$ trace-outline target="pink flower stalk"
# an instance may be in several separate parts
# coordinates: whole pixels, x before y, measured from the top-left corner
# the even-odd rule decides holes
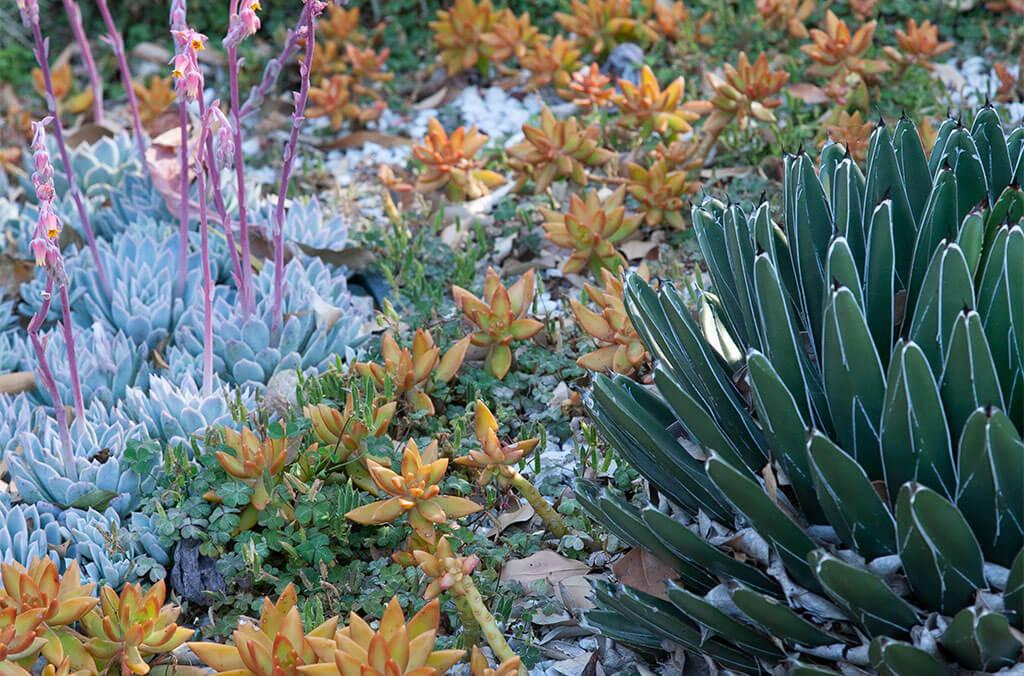
[[[308,20],[308,15],[311,9],[309,4],[305,4],[294,29],[289,31],[283,48],[279,57],[269,60],[266,65],[259,84],[252,88],[246,101],[241,110],[241,118],[245,118],[257,111],[265,98],[273,87],[282,69],[282,64],[288,63],[298,49],[301,39],[305,32],[304,28]]]
[[[213,333],[212,328],[213,306],[213,283],[210,265],[208,235],[207,201],[205,180],[204,155],[208,150],[206,142],[211,129],[211,119],[214,110],[219,111],[219,103],[215,102],[202,117],[200,137],[196,149],[195,157],[200,219],[201,253],[203,273],[204,339],[203,362],[203,395],[211,395],[213,388]],[[207,154],[206,159],[209,163],[215,161],[213,154]]]
[[[232,272],[236,285],[241,289],[242,281],[241,263],[235,244],[233,227],[223,199],[220,170],[232,166],[234,149],[233,133],[230,122],[221,109],[218,101],[207,111],[204,100],[199,98],[200,118],[205,119],[209,111],[210,118],[210,133],[206,139],[207,167],[212,186],[215,206],[225,232],[226,241],[232,261]]]
[[[189,203],[189,180],[188,115],[187,104],[201,98],[204,87],[204,78],[198,63],[198,52],[205,48],[206,37],[186,25],[183,29],[172,30],[176,51],[171,61],[173,68],[172,73],[177,91],[180,133],[180,175],[179,245],[178,268],[174,292],[177,297],[183,297],[186,279],[188,253]]]
[[[106,0],[96,0],[108,34],[101,39],[109,44],[114,52],[118,62],[120,74],[127,97],[132,117],[132,124],[141,161],[144,167],[146,163],[145,153],[146,139],[142,125],[135,94],[132,84],[132,78],[125,54],[124,43],[111,14]]]
[[[299,134],[302,126],[310,85],[310,75],[315,37],[315,22],[325,5],[317,0],[305,0],[310,9],[306,12],[307,23],[304,29],[306,47],[305,60],[300,62],[300,90],[295,96],[295,106],[290,135],[284,151],[281,179],[277,198],[273,236],[274,240],[274,286],[272,320],[272,328],[276,330],[280,326],[284,271],[284,237],[283,233],[284,213],[284,205],[287,194],[290,176],[293,166]]]
[[[239,13],[239,0],[231,0],[229,28],[223,43],[226,48],[230,90],[230,106],[234,136],[234,158],[238,207],[239,235],[241,242],[241,261],[242,283],[239,288],[243,318],[247,317],[253,312],[254,304],[249,229],[247,218],[244,161],[242,153],[241,119],[239,95],[239,63],[237,49],[242,39],[251,34],[252,21],[244,21]],[[246,0],[247,6],[254,12],[259,3],[253,0]]]
[[[103,79],[98,73],[88,40],[82,22],[81,12],[75,0],[63,0],[63,4],[71,26],[72,31],[81,51],[82,59],[88,75],[93,95],[92,107],[93,111],[93,120],[95,124],[102,124],[104,117],[103,86]]]
[[[67,178],[71,195],[81,222],[100,285],[108,299],[111,295],[111,289],[104,265],[99,256],[94,234],[84,202],[79,191],[76,178],[63,136],[63,127],[58,113],[57,102],[53,89],[52,76],[48,60],[48,41],[43,38],[39,21],[39,9],[38,0],[17,0],[23,24],[32,31],[34,43],[34,55],[43,75],[49,114],[54,123],[54,135],[59,149],[62,167]]]
[[[79,379],[67,288],[67,278],[58,242],[61,226],[53,207],[56,197],[53,181],[53,170],[45,144],[45,126],[51,119],[47,118],[33,124],[34,171],[31,179],[39,202],[39,213],[31,245],[37,265],[44,267],[47,275],[47,282],[41,307],[29,324],[29,333],[39,364],[41,378],[53,401],[62,439],[62,455],[68,476],[73,479],[78,477],[72,454],[66,413],[42,344],[38,332],[49,311],[54,283],[59,285],[62,304],[63,330],[77,417],[84,418],[84,406]]]

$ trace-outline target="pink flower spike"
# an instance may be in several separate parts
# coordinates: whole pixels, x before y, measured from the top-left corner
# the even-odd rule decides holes
[[[26,27],[30,28],[39,22],[39,9],[38,0],[17,0],[17,5],[22,18],[23,23]]]

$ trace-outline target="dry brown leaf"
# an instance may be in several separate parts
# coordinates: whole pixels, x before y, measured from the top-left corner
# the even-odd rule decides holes
[[[338,138],[319,144],[320,148],[324,150],[349,149],[361,147],[368,143],[372,143],[387,148],[411,145],[413,140],[407,137],[370,130],[364,130],[350,133]]]
[[[642,548],[633,548],[612,565],[612,570],[620,582],[636,589],[667,600],[665,589],[665,582],[676,578],[677,574],[673,569]]]
[[[412,107],[415,110],[426,110],[438,108],[444,101],[448,93],[448,88],[446,87],[442,87],[431,95],[413,104]]]
[[[794,83],[787,86],[787,91],[793,96],[806,103],[814,105],[827,103],[830,100],[823,89],[815,85],[808,83]]]
[[[30,371],[24,371],[5,374],[0,375],[0,394],[16,394],[34,389],[36,385],[34,372]]]
[[[527,501],[520,501],[518,505],[511,509],[503,511],[497,516],[495,530],[490,534],[495,538],[509,527],[516,524],[529,522],[536,513],[533,507]]]
[[[542,580],[554,585],[568,578],[589,573],[590,567],[585,563],[568,558],[549,550],[543,550],[526,558],[509,561],[504,567],[501,574],[501,582],[516,581],[527,587],[536,582]]]

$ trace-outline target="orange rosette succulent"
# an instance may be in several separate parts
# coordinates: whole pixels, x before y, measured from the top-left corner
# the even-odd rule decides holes
[[[380,389],[390,386],[398,399],[404,402],[413,411],[434,414],[435,408],[428,391],[432,380],[447,384],[456,375],[463,362],[470,343],[469,336],[453,344],[443,356],[429,331],[417,328],[411,350],[407,347],[400,347],[390,331],[381,338],[381,353],[384,363],[359,362],[352,364],[352,369],[361,376],[371,378]]]
[[[435,117],[428,122],[428,132],[422,143],[413,146],[412,153],[425,165],[417,180],[416,189],[421,192],[431,192],[443,188],[447,189],[448,197],[453,200],[476,199],[488,194],[491,189],[506,182],[504,177],[495,172],[483,169],[473,157],[486,143],[488,138],[473,126],[468,130],[460,126],[449,136]]]
[[[520,340],[529,340],[543,328],[541,322],[525,316],[533,300],[536,273],[531,269],[510,287],[506,288],[493,268],[488,268],[483,288],[483,299],[460,287],[453,285],[452,293],[455,303],[463,312],[465,317],[479,329],[471,334],[472,345],[488,348],[485,365],[488,372],[500,381],[508,372],[512,363],[511,343]]]
[[[639,84],[634,84],[626,80],[619,80],[619,87],[622,92],[611,99],[621,112],[617,122],[621,127],[646,133],[655,132],[667,137],[673,137],[677,134],[691,131],[690,121],[698,119],[699,115],[682,104],[684,81],[682,77],[677,78],[665,88],[661,88],[652,70],[645,64],[641,69]]]
[[[602,289],[588,283],[584,288],[589,299],[599,308],[599,312],[593,311],[575,299],[570,300],[571,309],[578,323],[600,346],[597,350],[581,356],[576,362],[580,367],[593,371],[610,371],[628,376],[633,374],[649,361],[649,356],[625,309],[623,299],[623,284],[621,278],[605,269],[602,273],[604,285]]]
[[[404,448],[400,474],[393,471],[371,459],[366,460],[369,471],[378,488],[392,497],[350,510],[346,515],[348,519],[364,525],[380,525],[393,522],[403,515],[408,515],[409,524],[424,541],[432,543],[436,540],[435,526],[463,517],[481,510],[481,506],[469,499],[456,496],[440,495],[440,484],[448,467],[448,459],[437,457],[438,443],[434,439],[421,452],[414,439],[409,439]]]
[[[561,270],[566,274],[575,274],[587,269],[594,274],[598,274],[603,270],[617,270],[625,264],[625,259],[616,247],[636,231],[640,224],[642,216],[626,213],[624,204],[626,193],[625,186],[621,186],[602,200],[598,190],[589,190],[584,199],[575,193],[570,196],[568,211],[563,213],[550,209],[540,208],[545,220],[543,224],[547,239],[557,246],[573,251]]]
[[[768,123],[776,122],[773,110],[781,105],[782,101],[774,97],[789,80],[788,72],[771,70],[766,54],[762,53],[752,64],[745,52],[741,52],[736,66],[726,63],[724,67],[724,78],[710,72],[706,73],[706,79],[714,94],[710,101],[713,109],[704,129],[712,133],[719,131],[735,120],[741,129],[746,129],[750,119]]]
[[[880,60],[864,58],[871,46],[877,25],[877,20],[865,23],[852,33],[846,23],[829,10],[826,15],[824,30],[815,28],[810,31],[811,44],[801,46],[801,50],[816,63],[806,72],[810,75],[831,77],[846,71],[858,74],[866,80],[888,70],[888,64]]]

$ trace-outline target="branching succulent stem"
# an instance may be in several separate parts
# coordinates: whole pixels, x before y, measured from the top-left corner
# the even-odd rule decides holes
[[[77,362],[76,347],[73,332],[69,296],[66,284],[60,284],[60,291],[62,318],[62,330],[67,354],[76,418],[84,418],[84,402],[82,394]]]
[[[30,322],[27,331],[39,364],[40,376],[44,386],[49,391],[54,407],[54,414],[57,421],[61,439],[61,454],[66,476],[72,481],[78,481],[77,467],[74,462],[67,416],[56,382],[47,360],[44,347],[39,337],[39,330],[45,319],[51,304],[54,281],[52,276],[48,274],[46,286],[41,306]]]
[[[80,8],[75,0],[62,0],[73,33],[80,50],[83,62],[87,72],[93,95],[92,107],[93,111],[93,120],[96,125],[104,124],[103,80],[97,70],[89,42],[83,26]]]
[[[295,106],[289,138],[284,150],[282,171],[275,212],[274,233],[274,267],[273,322],[272,326],[273,330],[279,329],[281,324],[281,307],[284,288],[284,209],[300,131],[302,126],[310,85],[310,66],[312,62],[315,31],[315,16],[307,1],[304,11],[308,23],[302,30],[306,35],[305,60],[300,63],[300,89],[295,98]]]
[[[132,123],[141,162],[144,168],[146,161],[145,156],[146,140],[135,94],[132,84],[132,78],[125,53],[123,40],[110,12],[107,0],[97,0],[97,4],[103,19],[108,34],[106,38],[112,49],[118,62],[119,70],[123,86],[125,90],[132,117]]]
[[[547,528],[555,537],[561,538],[568,534],[569,530],[561,516],[545,499],[534,485],[528,479],[518,472],[510,468],[509,480],[511,484],[528,503],[532,506]]]
[[[261,80],[251,91],[240,112],[240,117],[244,119],[256,111],[269,93],[278,79],[282,66],[290,60],[299,47],[304,32],[303,28],[307,25],[311,8],[309,3],[305,3],[295,28],[289,31],[281,54],[275,59],[270,60],[265,67]]]
[[[51,72],[48,61],[48,40],[44,40],[39,23],[35,21],[32,26],[34,42],[34,55],[43,75],[49,112],[54,122],[54,134],[60,154],[63,171],[67,177],[69,189],[78,213],[100,284],[107,298],[111,298],[111,289],[105,267],[99,256],[95,238],[84,202],[78,189],[77,182],[64,139],[62,122],[61,122],[54,92]]]
[[[499,662],[514,658],[516,654],[508,644],[494,617],[488,609],[482,597],[469,576],[466,576],[450,589],[456,597],[461,597],[478,624],[488,644],[491,648]],[[526,675],[525,669],[521,669],[521,674]]]

